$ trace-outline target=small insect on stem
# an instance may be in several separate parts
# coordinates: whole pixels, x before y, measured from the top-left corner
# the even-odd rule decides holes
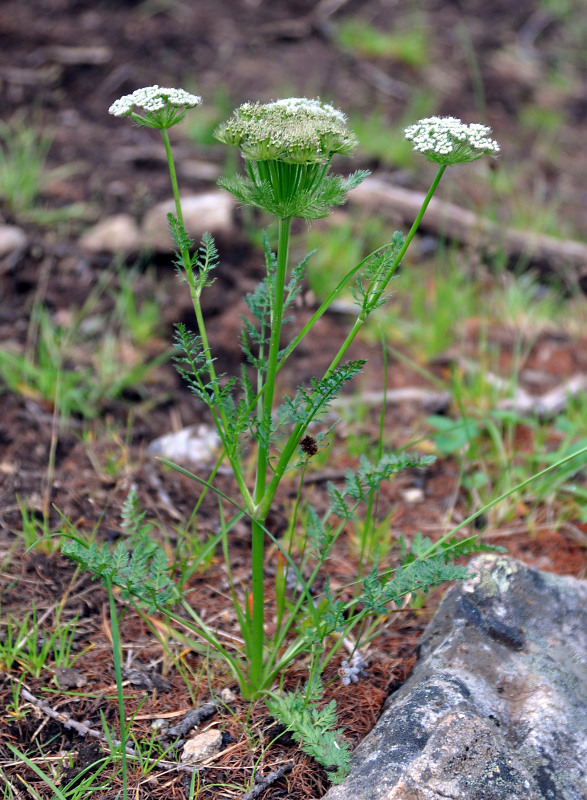
[[[318,444],[316,440],[311,435],[306,435],[300,442],[300,447],[303,453],[304,453],[310,457],[315,455],[318,451]]]

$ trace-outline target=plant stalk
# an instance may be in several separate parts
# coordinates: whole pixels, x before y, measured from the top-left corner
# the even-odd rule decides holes
[[[250,680],[253,688],[258,688],[262,680],[264,633],[264,589],[263,585],[264,569],[265,539],[264,524],[270,507],[265,502],[259,512],[259,507],[264,499],[269,461],[269,451],[272,410],[279,357],[279,351],[283,314],[285,283],[287,271],[291,218],[279,219],[279,236],[273,298],[271,308],[271,330],[266,374],[261,407],[261,418],[256,419],[262,434],[258,442],[257,465],[256,479],[253,500],[256,510],[252,525],[252,550],[251,573],[252,577],[251,648]]]
[[[126,743],[127,741],[127,733],[122,682],[121,653],[120,633],[118,623],[118,619],[113,592],[112,580],[109,577],[104,579],[109,599],[110,620],[112,632],[113,655],[119,712],[120,725],[121,759],[123,786],[123,800],[128,800],[127,759]]]
[[[375,306],[380,298],[401,262],[418,228],[428,206],[446,169],[446,165],[442,165],[439,169],[406,238],[402,247],[381,283],[381,287],[369,297],[370,305]],[[370,313],[363,308],[360,312],[344,342],[326,372],[325,377],[329,376],[336,368],[346,353],[354,339],[368,317]]]

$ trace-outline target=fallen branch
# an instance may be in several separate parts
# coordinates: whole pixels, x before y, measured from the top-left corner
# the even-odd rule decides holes
[[[531,261],[546,263],[553,268],[572,265],[577,271],[576,278],[587,275],[587,243],[563,239],[527,231],[518,231],[479,216],[473,212],[451,203],[433,197],[423,218],[422,227],[466,244],[494,251],[502,246],[510,256],[524,257]],[[402,223],[411,224],[417,216],[424,199],[424,194],[392,185],[379,178],[369,177],[349,195],[349,200],[369,210],[377,210],[377,214],[390,214],[400,219]]]
[[[339,397],[332,401],[331,406],[336,409],[351,409],[359,406],[380,407],[384,400],[388,406],[403,403],[410,403],[420,405],[425,411],[439,413],[447,409],[451,401],[451,394],[447,391],[434,391],[419,387],[403,387],[395,389],[389,389],[385,392],[381,391],[366,392],[356,395]]]
[[[511,409],[520,414],[536,413],[540,418],[549,418],[557,416],[566,408],[570,397],[574,397],[583,392],[587,391],[587,375],[575,375],[559,386],[541,395],[533,395],[518,387],[513,398],[502,400],[497,406],[502,409]]]
[[[106,735],[101,731],[92,728],[85,723],[76,720],[67,714],[59,712],[51,707],[46,701],[36,697],[24,688],[20,689],[20,696],[33,705],[49,717],[60,723],[66,728],[75,730],[82,738],[88,736],[107,743]],[[126,749],[129,754],[135,754],[134,748],[127,744]],[[116,746],[120,746],[121,741],[116,741]]]
[[[102,731],[92,728],[85,723],[77,721],[69,715],[55,710],[45,701],[35,696],[22,686],[19,695],[42,712],[67,728],[74,730],[83,738],[87,736],[97,739],[105,744],[110,744],[106,736]],[[139,756],[132,746],[126,744],[126,751],[129,755],[139,758],[142,763],[148,763],[158,768],[171,771],[184,772],[191,774],[199,768],[160,759],[152,759]],[[114,740],[115,747],[120,747],[121,743],[119,740]]]
[[[213,701],[205,703],[197,708],[187,712],[180,722],[164,731],[159,738],[175,738],[184,736],[192,729],[199,726],[201,722],[212,716],[217,712],[219,704]]]
[[[513,396],[500,400],[497,404],[497,408],[504,410],[512,410],[521,415],[533,413],[542,419],[552,418],[561,413],[567,406],[569,399],[587,391],[587,374],[576,374],[558,386],[543,394],[535,395],[518,386],[515,387]],[[511,382],[489,371],[483,373],[486,382],[501,391],[509,391]],[[466,374],[478,374],[481,369],[480,364],[464,359],[457,359],[456,363],[463,369]]]
[[[293,762],[285,762],[266,776],[260,779],[256,785],[248,792],[241,796],[239,800],[253,800],[259,796],[262,792],[282,777],[293,769]]]

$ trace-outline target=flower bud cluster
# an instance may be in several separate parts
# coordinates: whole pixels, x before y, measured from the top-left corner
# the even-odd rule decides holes
[[[160,87],[157,85],[139,89],[128,95],[123,96],[114,102],[109,109],[109,113],[117,117],[131,117],[140,124],[155,128],[168,128],[180,121],[187,110],[201,104],[201,97],[189,93],[182,89]],[[135,107],[146,113],[146,118],[134,112]]]
[[[266,104],[246,103],[236,110],[231,118],[216,130],[215,135],[220,141],[240,148],[245,158],[254,161],[270,160],[293,164],[328,163],[335,153],[348,155],[356,148],[357,141],[346,125],[346,117],[341,111],[316,99],[298,98],[288,98]]]
[[[498,143],[490,138],[491,128],[478,123],[466,124],[454,117],[430,117],[419,121],[405,129],[404,134],[406,138],[413,143],[414,150],[421,153],[429,160],[442,165],[450,165],[469,162],[476,160],[484,155],[496,155],[500,149]]]

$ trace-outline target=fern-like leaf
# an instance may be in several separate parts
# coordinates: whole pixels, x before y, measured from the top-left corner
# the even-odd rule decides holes
[[[336,701],[332,700],[323,708],[317,707],[318,698],[321,693],[321,684],[318,692],[316,682],[313,683],[310,698],[306,692],[294,691],[266,700],[267,707],[272,716],[290,732],[293,739],[300,743],[301,749],[312,757],[326,769],[332,782],[340,783],[348,773],[350,766],[350,748],[342,738],[343,730],[335,728],[337,722],[336,713]]]

